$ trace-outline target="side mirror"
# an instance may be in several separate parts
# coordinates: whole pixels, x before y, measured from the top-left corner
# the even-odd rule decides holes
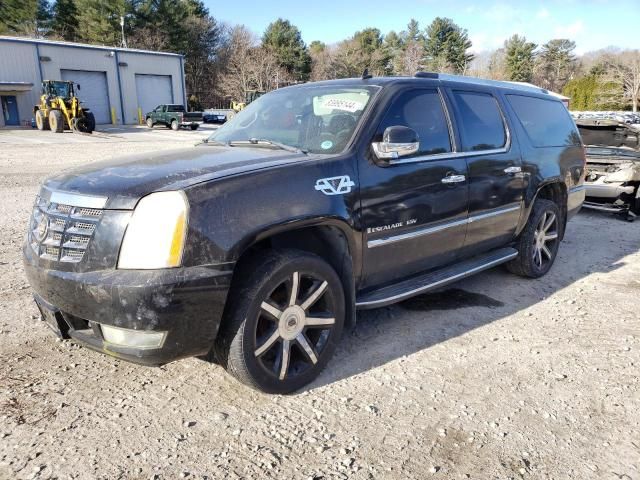
[[[376,142],[372,143],[372,148],[377,158],[381,160],[392,160],[411,155],[417,152],[420,144],[418,134],[411,128],[403,126],[392,126],[385,129],[382,142]]]
[[[77,90],[81,90],[81,88],[80,84],[76,84]]]

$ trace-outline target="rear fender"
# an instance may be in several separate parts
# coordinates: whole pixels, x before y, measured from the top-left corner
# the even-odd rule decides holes
[[[551,177],[538,184],[535,189],[529,189],[525,195],[524,210],[515,234],[519,235],[523,231],[526,226],[535,203],[541,192],[548,186],[553,185],[558,185],[562,190],[564,199],[556,202],[559,203],[559,207],[563,216],[561,238],[564,234],[564,230],[566,225],[567,217],[566,206],[567,208],[567,187],[562,177]]]

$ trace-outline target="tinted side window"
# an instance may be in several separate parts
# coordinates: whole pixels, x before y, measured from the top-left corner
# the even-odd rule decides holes
[[[387,127],[394,126],[405,126],[411,128],[417,132],[420,143],[419,151],[414,156],[429,155],[450,152],[451,146],[448,126],[439,93],[435,90],[412,90],[404,92],[393,102],[381,123],[378,130],[378,141],[382,140],[382,134]]]
[[[461,144],[462,151],[477,151],[497,149],[506,146],[506,132],[503,118],[499,109],[497,101],[492,95],[483,93],[454,91],[452,97]]]
[[[580,145],[580,139],[573,122],[565,107],[561,102],[532,97],[517,95],[507,95],[508,100],[534,147],[544,147],[574,145]]]

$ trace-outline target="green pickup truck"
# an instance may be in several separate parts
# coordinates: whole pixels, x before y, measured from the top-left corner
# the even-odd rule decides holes
[[[202,116],[202,112],[186,112],[184,105],[174,104],[164,104],[156,107],[153,111],[146,113],[145,117],[146,125],[150,128],[157,124],[162,124],[176,131],[180,128],[189,128],[195,131],[203,120]]]

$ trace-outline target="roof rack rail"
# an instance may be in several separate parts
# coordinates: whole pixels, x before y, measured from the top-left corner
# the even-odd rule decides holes
[[[419,71],[415,73],[414,77],[419,78],[438,78],[439,74],[435,72],[431,72]]]

